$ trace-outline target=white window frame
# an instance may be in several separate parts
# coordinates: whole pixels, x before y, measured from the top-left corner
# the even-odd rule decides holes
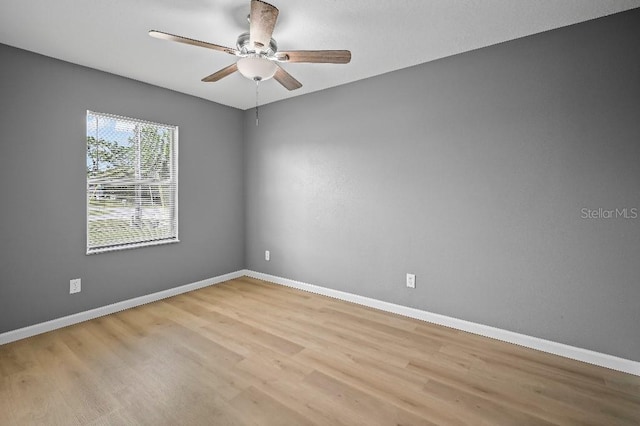
[[[178,155],[179,139],[178,137],[179,129],[177,125],[171,125],[122,116],[118,115],[87,110],[86,118],[93,116],[125,121],[138,124],[155,126],[163,128],[168,128],[172,130],[171,151],[171,177],[169,182],[174,185],[173,194],[173,201],[171,213],[172,235],[166,238],[133,242],[125,242],[103,246],[91,246],[89,237],[90,213],[90,184],[97,184],[91,181],[87,173],[86,179],[86,201],[85,205],[86,209],[85,215],[86,221],[86,254],[88,255],[106,252],[151,246],[167,244],[179,242],[179,213],[178,202],[179,196],[178,171],[179,167]],[[138,180],[125,179],[109,181],[114,184],[129,185],[133,184],[140,185],[144,180]],[[87,137],[85,137],[85,150],[87,146]],[[90,130],[87,128],[86,134]]]

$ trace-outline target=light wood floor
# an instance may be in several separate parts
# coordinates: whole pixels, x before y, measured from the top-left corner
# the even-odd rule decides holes
[[[640,378],[316,295],[247,278],[242,278],[62,329],[0,347],[0,424],[94,425],[304,425],[308,424],[329,425],[640,425]]]

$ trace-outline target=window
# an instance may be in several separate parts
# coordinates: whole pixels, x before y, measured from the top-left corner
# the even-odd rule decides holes
[[[174,242],[178,242],[178,181],[177,177],[178,127],[88,111],[86,119],[87,131],[86,135],[87,147],[86,163],[87,175],[87,254]]]

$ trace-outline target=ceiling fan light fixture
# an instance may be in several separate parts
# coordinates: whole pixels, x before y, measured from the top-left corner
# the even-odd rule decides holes
[[[267,80],[273,77],[277,69],[277,65],[270,60],[257,55],[241,58],[243,59],[238,60],[237,65],[238,71],[245,77],[251,80],[258,81],[262,81]]]

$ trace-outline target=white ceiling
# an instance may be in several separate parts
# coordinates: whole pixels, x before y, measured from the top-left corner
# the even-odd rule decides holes
[[[319,0],[310,1],[273,0],[280,13],[273,36],[281,50],[349,49],[352,53],[352,62],[346,65],[322,64],[283,64],[285,68],[304,85],[301,89],[289,93],[273,79],[260,84],[260,103],[264,104],[320,90],[486,46],[634,8],[640,7],[640,0]],[[236,58],[230,55],[202,48],[151,38],[146,32],[153,29],[233,47],[237,36],[248,29],[249,0],[0,0],[0,42],[45,55],[138,80],[241,109],[249,109],[255,105],[255,84],[236,73],[216,83],[201,83],[202,78],[232,63]]]

